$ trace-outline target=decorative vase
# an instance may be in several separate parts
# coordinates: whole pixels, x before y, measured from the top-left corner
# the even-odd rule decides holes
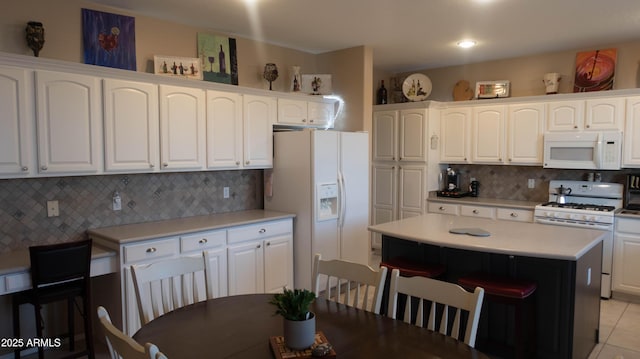
[[[315,314],[310,312],[310,319],[299,321],[295,321],[284,319],[283,320],[284,337],[285,345],[291,349],[298,350],[308,349],[315,341],[316,327]]]
[[[26,39],[28,46],[33,52],[35,57],[39,57],[39,52],[42,48],[44,44],[45,40],[45,31],[42,23],[34,21],[29,21],[25,30],[26,32]]]
[[[561,74],[557,73],[546,73],[543,78],[543,82],[545,86],[546,94],[557,94],[558,92],[559,83],[561,79]]]
[[[300,66],[294,66],[292,67],[293,73],[293,80],[292,91],[295,92],[299,92],[301,89],[301,87]]]
[[[269,80],[269,90],[272,90],[272,82],[276,80],[278,77],[278,70],[276,64],[272,63],[267,63],[265,66],[263,76],[268,82]]]

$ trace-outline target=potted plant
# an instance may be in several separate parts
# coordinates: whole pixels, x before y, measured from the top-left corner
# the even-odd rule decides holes
[[[300,350],[308,348],[314,343],[316,331],[315,328],[315,315],[309,309],[310,304],[314,301],[316,297],[315,293],[305,289],[290,289],[284,288],[282,293],[276,293],[269,302],[277,307],[275,314],[280,314],[283,318],[284,340],[287,347],[296,350]]]

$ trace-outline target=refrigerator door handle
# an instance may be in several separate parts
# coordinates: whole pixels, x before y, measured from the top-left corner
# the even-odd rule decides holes
[[[338,172],[339,192],[339,206],[340,208],[338,218],[338,224],[339,228],[342,228],[344,224],[345,216],[347,208],[346,207],[346,196],[345,179],[341,171]]]

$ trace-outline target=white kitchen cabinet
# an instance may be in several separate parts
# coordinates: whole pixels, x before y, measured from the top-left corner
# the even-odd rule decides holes
[[[96,77],[76,74],[36,70],[36,103],[39,174],[94,174],[100,172],[103,166],[102,120],[102,105],[100,93],[100,79]]]
[[[373,114],[373,161],[396,161],[397,157],[397,127],[398,111],[375,111]]]
[[[505,127],[506,107],[501,105],[495,105],[491,106],[478,106],[474,107],[473,112],[471,138],[471,162],[481,164],[503,164],[505,148]],[[453,136],[449,132],[448,140]]]
[[[496,209],[492,207],[481,206],[465,205],[460,205],[460,215],[462,216],[475,217],[482,218],[495,219],[495,215]]]
[[[441,114],[440,133],[441,142],[440,155],[440,162],[449,164],[462,163],[468,163],[470,159],[470,145],[471,127],[472,107],[457,107],[442,110]]]
[[[626,117],[624,133],[622,167],[631,167],[635,168],[640,167],[640,96],[626,98]]]
[[[286,98],[278,98],[278,110],[277,123],[287,125],[321,127],[332,127],[334,112],[334,103],[302,100]]]
[[[153,171],[159,169],[159,129],[158,86],[154,84],[112,79],[103,79],[103,86],[104,126],[105,148],[105,172],[126,172]]]
[[[7,67],[0,67],[0,107],[3,111],[0,115],[0,178],[7,177],[25,176],[34,173],[32,158],[32,152],[35,148],[33,120],[33,72],[24,69]]]
[[[410,165],[395,163],[374,163],[372,166],[372,187],[373,191],[372,200],[372,220],[373,224],[379,224],[398,219],[402,219],[411,217],[425,213],[426,209],[426,176],[427,170],[426,165]],[[374,235],[372,244],[375,246],[381,244],[380,235]]]
[[[504,220],[524,222],[534,222],[534,214],[533,210],[520,209],[506,208],[496,208],[496,218],[500,220]]]
[[[180,170],[200,170],[205,167],[206,149],[206,114],[205,93],[202,89],[167,85],[159,85],[160,120],[161,156],[162,169],[167,171]]]
[[[584,130],[594,130],[598,131],[603,130],[615,130],[622,131],[624,127],[625,103],[625,99],[621,97],[616,98],[603,98],[586,100],[586,109]]]
[[[640,261],[637,259],[640,258],[640,219],[630,218],[616,218],[616,223],[614,239],[614,254],[613,258],[612,289],[614,292],[618,292],[635,295],[640,295]]]
[[[549,102],[547,106],[548,119],[546,131],[578,131],[583,129],[584,123],[584,114],[585,102],[582,100],[572,100],[570,101],[563,101]]]
[[[547,131],[584,131],[622,130],[624,126],[624,98],[603,98],[584,100],[558,101],[548,103],[548,116]]]
[[[284,286],[293,286],[293,253],[292,220],[282,220],[244,226],[235,227],[228,230],[228,267],[229,295],[235,295],[253,293],[275,292],[281,291]]]
[[[456,204],[445,203],[433,202],[428,202],[428,213],[437,213],[451,215],[460,215],[460,206]]]
[[[206,94],[207,104],[207,167],[213,169],[233,169],[242,168],[243,164],[243,143],[242,110],[243,102],[241,94],[236,93],[208,90]]]
[[[271,168],[273,165],[273,125],[276,121],[277,117],[277,100],[273,97],[253,95],[243,95],[243,126],[244,130],[243,145],[243,166],[246,168]]]
[[[209,264],[211,271],[209,281],[210,289],[214,297],[228,296],[227,265],[227,255],[226,251],[227,231],[223,229],[188,234],[180,236],[180,251],[181,255],[196,257],[202,257],[204,251],[208,252]],[[198,281],[205,281],[204,276],[197,278]],[[199,286],[204,289],[204,282]],[[202,298],[206,298],[206,292]]]
[[[526,104],[516,104],[508,106],[507,129],[507,163],[514,165],[542,165],[543,161],[543,144],[544,128],[546,117],[546,107],[544,103],[528,103]]]

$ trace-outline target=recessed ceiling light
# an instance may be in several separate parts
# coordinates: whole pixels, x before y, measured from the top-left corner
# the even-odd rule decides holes
[[[457,41],[457,46],[461,47],[462,48],[467,48],[474,47],[477,43],[476,41],[472,40],[462,40],[458,42]]]

